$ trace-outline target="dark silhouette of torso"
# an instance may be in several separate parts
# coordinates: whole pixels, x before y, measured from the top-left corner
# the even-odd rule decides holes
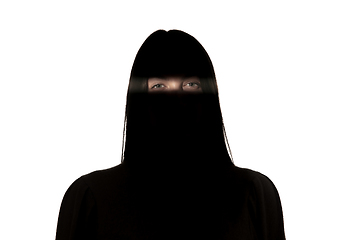
[[[121,164],[113,168],[94,172],[79,179],[71,186],[65,196],[60,215],[57,239],[183,239],[284,239],[281,205],[275,188],[271,181],[262,174],[246,169],[242,169],[234,166],[218,171],[211,169],[201,168],[194,172],[165,169],[158,169],[154,170],[133,168],[125,164]],[[66,235],[70,235],[75,238],[67,238]]]

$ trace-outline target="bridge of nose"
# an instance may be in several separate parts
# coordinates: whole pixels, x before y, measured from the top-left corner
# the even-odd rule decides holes
[[[172,91],[181,91],[183,90],[182,85],[183,80],[180,78],[168,78],[167,80],[169,85],[169,89],[167,90]]]

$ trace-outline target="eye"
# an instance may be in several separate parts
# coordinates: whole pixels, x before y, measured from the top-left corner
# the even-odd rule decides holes
[[[164,84],[155,84],[150,88],[152,89],[156,89],[165,87]]]
[[[201,88],[201,84],[198,82],[188,82],[184,84],[185,89],[186,88],[195,89],[199,89]]]
[[[197,86],[200,84],[193,82],[189,82],[191,83],[188,83],[185,85],[193,87],[193,86]]]

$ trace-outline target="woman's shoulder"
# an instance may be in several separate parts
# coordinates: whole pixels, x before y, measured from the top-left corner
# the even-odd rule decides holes
[[[73,181],[66,192],[83,191],[93,191],[97,189],[101,189],[105,186],[110,186],[116,183],[121,183],[125,181],[128,175],[128,171],[124,165],[120,164],[110,168],[100,170],[96,170],[86,174],[82,175]]]
[[[124,164],[120,164],[113,167],[105,169],[97,170],[91,172],[87,174],[83,175],[74,182],[81,181],[85,184],[92,188],[95,187],[100,187],[114,183],[120,183],[126,180],[129,175],[129,170]]]
[[[94,179],[107,177],[112,176],[119,176],[117,175],[126,173],[124,164],[119,164],[117,165],[109,168],[98,170],[93,171],[82,176],[80,177],[83,178],[85,180],[89,180]]]
[[[253,207],[253,212],[258,220],[257,227],[258,225],[258,234],[261,236],[268,236],[268,239],[285,239],[283,218],[282,209],[280,198],[279,194],[273,182],[265,175],[259,172],[250,169],[235,167],[233,170],[233,177],[235,181],[240,182],[245,182],[248,190],[249,196],[248,200],[250,204],[248,205]]]
[[[271,182],[270,178],[266,176],[266,175],[262,173],[251,169],[235,166],[233,167],[232,167],[230,171],[232,176],[240,180],[255,181],[269,181]]]
[[[251,187],[257,192],[261,192],[266,193],[272,195],[278,195],[277,189],[276,189],[275,185],[270,178],[266,175],[257,171],[251,169],[234,166],[231,171],[230,176],[231,180],[235,183],[248,185],[246,186]]]

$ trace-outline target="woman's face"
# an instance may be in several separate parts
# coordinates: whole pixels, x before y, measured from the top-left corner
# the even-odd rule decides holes
[[[162,77],[153,77],[148,79],[148,92],[177,92],[181,93],[182,92],[201,93],[202,91],[200,80],[198,77],[193,76],[193,77],[171,76],[166,76]]]

